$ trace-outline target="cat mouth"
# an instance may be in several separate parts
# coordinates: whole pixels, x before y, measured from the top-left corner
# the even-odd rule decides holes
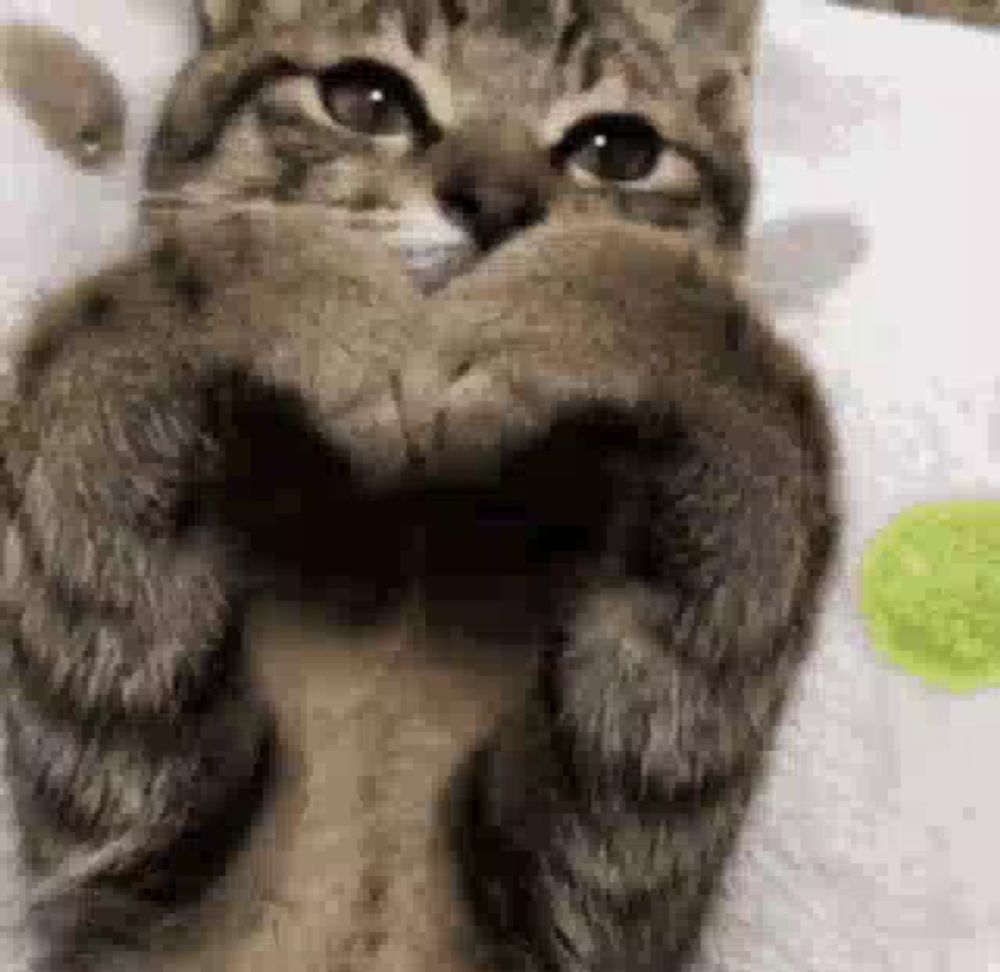
[[[403,261],[414,285],[425,294],[431,294],[444,288],[456,277],[466,272],[483,256],[474,245],[466,244],[419,246],[403,243],[395,247]]]
[[[402,259],[415,285],[425,293],[435,292],[446,286],[451,280],[466,272],[484,253],[469,233],[445,216],[436,205],[421,201],[404,206],[398,213],[396,226],[389,243]]]
[[[430,207],[420,206],[385,213],[340,211],[327,212],[327,208],[309,203],[276,203],[271,199],[221,198],[212,195],[201,199],[196,193],[146,193],[141,202],[143,220],[147,225],[168,224],[193,212],[211,212],[222,218],[229,213],[255,210],[266,211],[279,205],[283,208],[297,205],[307,210],[322,210],[325,218],[335,219],[346,231],[373,235],[398,256],[416,288],[426,295],[442,290],[455,278],[467,272],[492,249],[479,246],[472,236]]]

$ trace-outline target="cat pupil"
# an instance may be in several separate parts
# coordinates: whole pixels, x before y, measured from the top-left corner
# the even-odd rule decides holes
[[[393,106],[388,102],[385,92],[380,88],[370,88],[367,93],[367,108],[370,121],[370,129],[382,131],[393,128],[393,121],[406,121],[401,111],[394,120],[392,110]]]
[[[614,181],[634,181],[642,178],[652,170],[658,151],[641,140],[620,138],[612,141],[605,135],[595,136],[593,145],[598,157],[594,172]]]
[[[348,62],[332,67],[319,80],[324,103],[332,118],[338,123],[351,130],[374,136],[386,136],[404,134],[420,135],[427,127],[429,120],[422,100],[407,79],[390,68],[372,61],[362,60]]]
[[[327,90],[326,105],[335,120],[355,130],[375,135],[396,134],[408,128],[408,120],[402,107],[391,102],[383,89],[370,87],[366,85],[344,85]]]
[[[570,164],[601,179],[614,182],[628,182],[640,180],[651,174],[663,150],[663,141],[653,127],[641,117],[622,114],[608,114],[585,118],[570,130],[553,151],[554,161],[559,166]]]

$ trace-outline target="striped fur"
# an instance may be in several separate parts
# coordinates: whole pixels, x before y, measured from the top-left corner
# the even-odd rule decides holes
[[[460,925],[487,966],[549,972],[679,972],[696,950],[700,928],[808,642],[837,528],[830,438],[821,398],[800,361],[770,334],[735,282],[750,195],[745,103],[756,11],[752,1],[666,5],[594,0],[205,0],[203,49],[176,81],[149,159],[149,239],[135,255],[46,306],[19,358],[17,398],[0,411],[0,608],[9,765],[52,969],[109,969],[114,954],[142,949],[141,968],[301,972],[458,972],[474,960],[450,939]],[[359,59],[392,67],[420,107],[420,131],[377,140],[330,122],[316,92],[332,66]],[[653,182],[636,187],[579,177],[556,151],[578,120],[603,111],[645,116],[664,144]],[[289,625],[264,648],[246,637],[259,594],[279,590],[324,598],[339,613],[318,647]]]

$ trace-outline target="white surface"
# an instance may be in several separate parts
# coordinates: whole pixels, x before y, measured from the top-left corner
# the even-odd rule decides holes
[[[867,650],[857,610],[858,570],[864,543],[897,512],[914,502],[974,495],[1000,497],[1000,293],[996,282],[1000,196],[996,176],[999,153],[1000,35],[789,0],[769,0],[757,120],[761,180],[755,247],[757,276],[777,298],[782,328],[799,340],[825,381],[838,420],[848,512],[843,555],[816,656],[784,734],[772,783],[759,802],[707,950],[711,972],[997,972],[1000,968],[1000,778],[990,756],[1000,732],[1000,691],[965,697],[946,696],[883,664]],[[827,286],[826,293],[796,294],[802,279]]]
[[[877,660],[867,649],[857,612],[857,571],[864,542],[898,510],[921,500],[1000,493],[1000,289],[997,285],[1000,215],[1000,35],[825,6],[814,0],[769,0],[762,53],[757,124],[761,177],[754,242],[755,276],[777,310],[779,326],[800,342],[823,377],[838,419],[848,513],[845,544],[815,658],[781,738],[773,778],[759,802],[727,883],[727,895],[709,935],[701,972],[1000,972],[1000,773],[991,754],[1000,736],[1000,691],[960,698],[942,695]],[[0,102],[1,307],[12,323],[36,288],[64,280],[128,244],[137,187],[137,148],[148,130],[154,106],[191,38],[173,0],[0,0],[0,20],[32,15],[73,29],[117,70],[132,106],[131,155],[123,170],[102,177],[68,173],[9,106]],[[20,969],[0,938],[0,971]]]
[[[173,76],[192,48],[193,23],[184,19],[185,0],[0,0],[0,22],[25,20],[52,24],[76,36],[109,66],[124,88],[129,108],[125,161],[103,174],[84,174],[69,167],[59,155],[44,148],[34,129],[7,97],[0,92],[0,193],[0,305],[9,324],[12,315],[19,321],[26,315],[26,308],[39,292],[47,292],[104,264],[110,255],[126,251],[136,223],[136,203],[141,179],[140,160],[159,104]],[[0,349],[5,337],[0,328]]]

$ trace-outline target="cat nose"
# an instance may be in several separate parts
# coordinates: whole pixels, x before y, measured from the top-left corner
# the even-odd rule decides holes
[[[547,157],[527,130],[499,123],[473,125],[452,135],[437,147],[432,163],[436,199],[446,217],[467,231],[481,251],[490,249],[514,234],[542,220],[546,212],[552,181]]]
[[[490,249],[517,232],[539,221],[545,213],[535,192],[517,185],[457,180],[440,188],[437,193],[438,201],[447,217],[467,231],[481,250]]]

